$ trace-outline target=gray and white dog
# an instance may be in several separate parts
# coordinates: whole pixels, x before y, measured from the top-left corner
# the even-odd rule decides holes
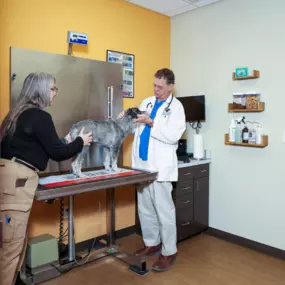
[[[95,120],[84,120],[77,123],[73,125],[70,129],[69,133],[71,137],[72,141],[78,136],[82,128],[84,127],[84,133],[92,132],[93,142],[104,146],[105,157],[104,164],[104,168],[109,171],[117,171],[118,167],[117,164],[120,148],[123,142],[127,135],[131,133],[134,125],[134,121],[137,117],[138,114],[144,114],[145,112],[141,111],[137,108],[129,108],[124,112],[124,116],[115,120],[110,119],[105,121]],[[78,177],[87,177],[81,171],[84,158],[89,149],[89,146],[84,146],[82,152],[78,154],[75,158],[72,163],[72,173]]]

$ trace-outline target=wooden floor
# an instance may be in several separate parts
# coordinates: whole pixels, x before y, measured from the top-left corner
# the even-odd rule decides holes
[[[152,285],[157,284],[170,285],[174,284],[185,285],[275,285],[285,285],[285,262],[239,246],[226,242],[205,234],[193,238],[182,242],[178,244],[178,256],[176,264],[170,271],[162,273],[157,273],[150,271],[146,276],[139,276],[129,270],[126,264],[112,258],[107,258],[89,263],[79,268],[76,268],[56,279],[43,283],[46,285],[90,285]],[[120,240],[121,249],[131,252],[143,245],[141,239],[138,235],[133,235]],[[152,257],[148,259],[148,268],[150,268],[156,257]]]

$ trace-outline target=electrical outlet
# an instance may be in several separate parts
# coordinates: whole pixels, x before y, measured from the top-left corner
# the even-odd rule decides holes
[[[68,214],[69,210],[68,212],[68,207],[64,207],[64,216],[63,214],[64,218],[64,219],[68,219]]]

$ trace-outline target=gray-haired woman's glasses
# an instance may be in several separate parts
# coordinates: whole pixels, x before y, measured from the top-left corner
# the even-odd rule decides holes
[[[58,92],[58,88],[56,87],[52,87],[51,90],[57,93]]]

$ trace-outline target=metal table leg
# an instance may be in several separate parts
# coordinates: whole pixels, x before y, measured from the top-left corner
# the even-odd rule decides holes
[[[60,260],[60,264],[63,265],[74,262],[76,260],[81,258],[76,256],[75,255],[75,249],[74,230],[74,198],[73,196],[69,196],[68,205],[68,252],[67,257],[64,258]]]
[[[107,190],[106,204],[106,212],[107,218],[106,216],[107,226],[107,238],[108,252],[113,253],[111,252],[116,252],[117,247],[115,243],[115,189],[112,188]]]
[[[75,253],[74,234],[74,222],[73,218],[74,210],[74,201],[73,196],[69,196],[69,200],[68,219],[68,262],[70,262],[74,261]]]
[[[123,261],[129,265],[129,269],[140,275],[144,275],[148,272],[147,268],[146,261],[145,259],[134,255],[129,253],[119,252],[117,244],[116,246],[115,231],[115,189],[113,188],[107,190],[107,240],[108,248],[106,252],[109,255],[111,255]]]

